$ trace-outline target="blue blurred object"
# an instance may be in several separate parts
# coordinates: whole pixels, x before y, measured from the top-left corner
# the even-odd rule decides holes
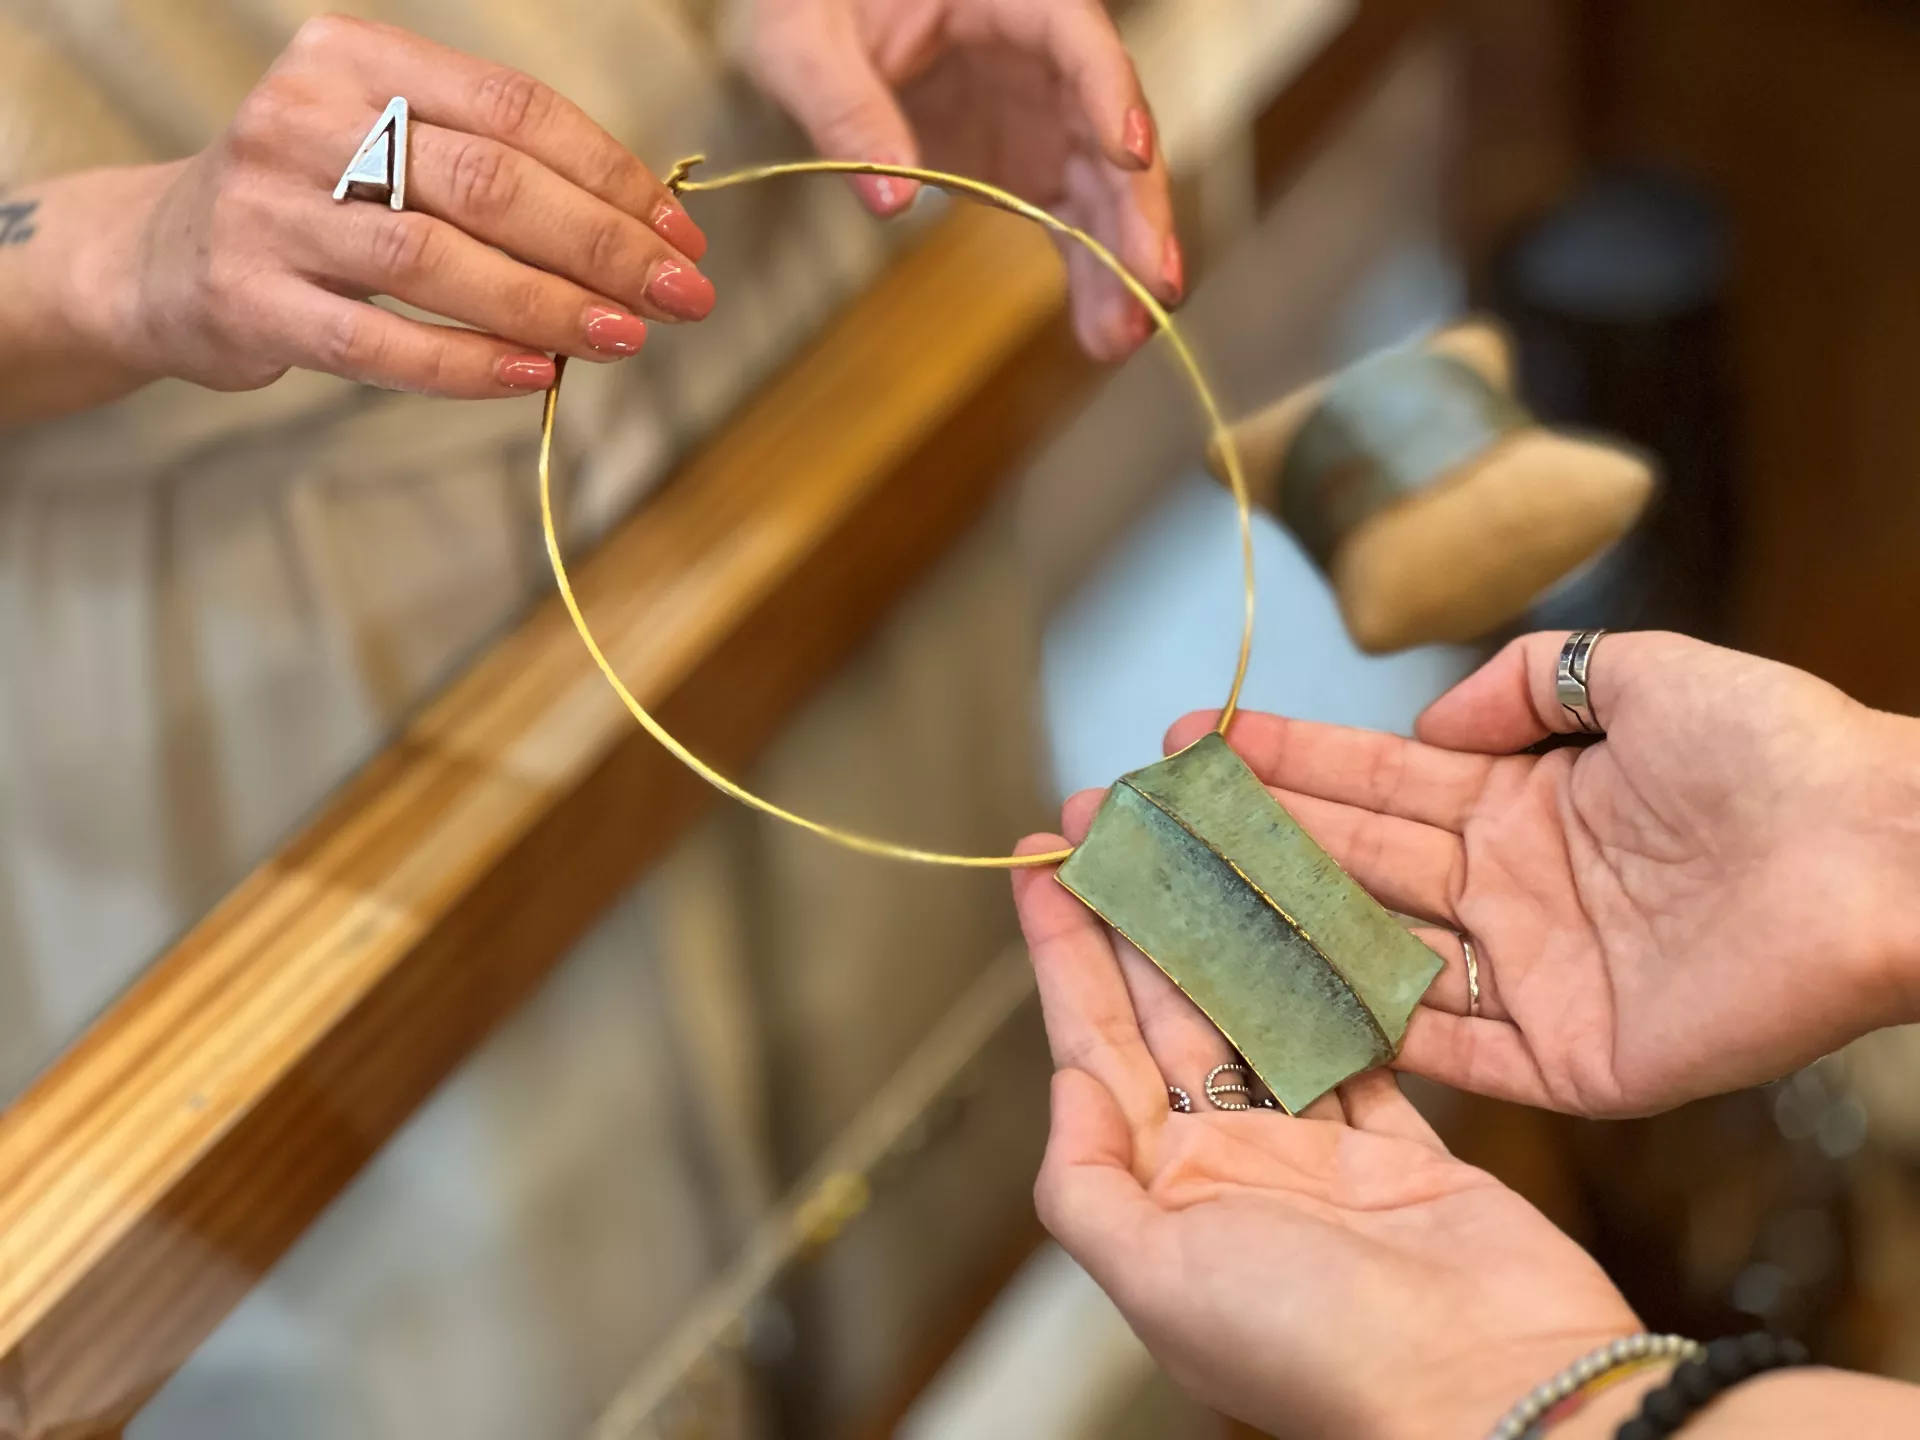
[[[1097,785],[1160,758],[1163,731],[1180,714],[1221,705],[1233,670],[1242,596],[1233,503],[1227,492],[1197,472],[1178,485],[1054,618],[1046,636],[1043,679],[1055,781],[1062,795]],[[1418,711],[1472,667],[1477,653],[1453,647],[1427,647],[1380,658],[1363,655],[1345,633],[1330,589],[1297,542],[1264,513],[1256,513],[1256,563],[1259,597],[1253,656],[1243,697],[1244,708],[1408,734]]]

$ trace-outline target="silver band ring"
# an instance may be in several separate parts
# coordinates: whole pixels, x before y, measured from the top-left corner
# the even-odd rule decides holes
[[[1470,1017],[1478,1017],[1481,1009],[1481,993],[1477,957],[1470,937],[1463,932],[1458,937],[1463,950],[1468,990],[1468,1013]]]
[[[407,177],[409,113],[407,100],[397,96],[392,98],[349,162],[333,192],[334,201],[361,200],[386,203],[395,212],[405,209]]]
[[[1246,1066],[1237,1062],[1226,1062],[1209,1070],[1204,1083],[1204,1091],[1210,1102],[1218,1109],[1230,1111],[1243,1111],[1253,1108],[1252,1088],[1244,1082],[1249,1072]],[[1218,1077],[1233,1071],[1234,1079],[1222,1083]]]
[[[1172,1112],[1181,1113],[1190,1113],[1194,1110],[1191,1095],[1184,1089],[1177,1086],[1168,1086],[1169,1108]]]
[[[1559,702],[1583,733],[1601,735],[1605,733],[1592,712],[1588,687],[1588,674],[1592,653],[1599,640],[1608,633],[1604,628],[1572,632],[1563,646],[1558,657],[1556,679],[1556,694]]]

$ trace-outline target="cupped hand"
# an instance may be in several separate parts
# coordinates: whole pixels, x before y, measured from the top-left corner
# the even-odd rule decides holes
[[[1783,1075],[1869,1030],[1920,1015],[1920,725],[1862,707],[1825,683],[1785,666],[1666,633],[1609,634],[1594,650],[1588,686],[1604,742],[1538,754],[1515,753],[1577,725],[1554,698],[1555,663],[1565,634],[1535,634],[1516,641],[1421,715],[1414,740],[1252,713],[1236,718],[1229,740],[1308,831],[1385,905],[1440,926],[1422,934],[1449,964],[1409,1026],[1399,1066],[1461,1088],[1579,1114],[1640,1114]],[[1470,1017],[1459,931],[1473,940],[1482,994],[1481,1014]],[[1194,740],[1214,718],[1195,714],[1172,728],[1169,750]]]
[[[696,320],[712,309],[713,289],[694,264],[706,246],[700,230],[648,169],[573,104],[525,74],[460,54],[391,27],[332,15],[304,25],[214,145],[186,161],[141,173],[114,217],[101,217],[112,253],[86,268],[95,280],[88,313],[100,347],[135,373],[180,376],[221,390],[259,387],[296,365],[387,387],[465,398],[499,397],[546,388],[555,373],[549,353],[613,361],[640,348],[648,320]],[[331,198],[336,181],[392,97],[406,97],[412,117],[407,209]],[[457,323],[434,324],[366,303],[378,294]]]
[[[1202,1078],[1232,1054],[1223,1038],[1163,974],[1057,884],[1051,871],[1021,871],[1013,879],[1022,926],[1031,949],[1055,1065],[1050,1138],[1035,1197],[1046,1226],[1109,1294],[1159,1362],[1202,1401],[1275,1435],[1401,1437],[1484,1434],[1519,1396],[1587,1350],[1640,1327],[1630,1309],[1590,1258],[1525,1201],[1487,1174],[1453,1159],[1386,1072],[1359,1077],[1296,1118],[1271,1110],[1218,1111],[1203,1097]],[[1083,834],[1093,797],[1069,805],[1068,833]],[[1193,1096],[1193,1113],[1170,1112],[1169,1084]],[[1026,851],[1057,849],[1057,837],[1033,837]]]
[[[1182,255],[1173,231],[1168,177],[1134,68],[1100,0],[756,0],[748,40],[748,63],[758,83],[790,112],[827,157],[944,169],[1001,185],[1098,238],[1164,303],[1177,303],[1186,285]],[[1145,310],[1080,245],[1066,245],[1077,335],[1089,353],[1100,359],[1121,359],[1145,341],[1151,329]],[[855,184],[876,214],[896,213],[913,199],[911,182],[863,176]]]

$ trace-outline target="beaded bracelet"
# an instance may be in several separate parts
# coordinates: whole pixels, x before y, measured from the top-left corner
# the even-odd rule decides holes
[[[1665,1384],[1645,1395],[1639,1413],[1619,1427],[1614,1440],[1664,1440],[1682,1427],[1691,1417],[1732,1386],[1769,1371],[1810,1364],[1809,1352],[1796,1340],[1779,1338],[1762,1331],[1741,1337],[1717,1339],[1678,1366]]]
[[[1539,1385],[1511,1409],[1490,1432],[1489,1440],[1518,1440],[1541,1433],[1542,1421],[1557,1420],[1572,1412],[1560,1408],[1576,1396],[1588,1394],[1605,1383],[1621,1378],[1624,1372],[1668,1360],[1687,1360],[1704,1353],[1699,1343],[1683,1336],[1642,1333],[1620,1338],[1585,1355]]]

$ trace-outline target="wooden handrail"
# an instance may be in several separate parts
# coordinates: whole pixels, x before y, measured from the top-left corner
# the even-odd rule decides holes
[[[556,604],[545,604],[482,658],[341,792],[287,850],[260,867],[162,959],[0,1121],[0,1432],[39,1436],[124,1417],[181,1362],[432,1089],[532,987],[645,864],[683,832],[708,795],[635,726],[595,672]],[[608,652],[638,696],[722,766],[745,764],[981,507],[991,485],[1090,375],[1063,325],[1060,266],[1043,237],[1017,220],[959,206],[580,567],[577,587]]]
[[[290,845],[259,868],[162,958],[0,1119],[0,1438],[112,1434],[187,1357],[424,1099],[532,989],[642,868],[681,836],[711,796],[635,727],[593,670],[557,603],[543,604],[459,678],[334,797]],[[604,646],[636,694],[699,751],[725,768],[743,768],[983,507],[997,478],[1062,417],[1094,376],[1067,333],[1059,265],[1042,235],[1014,219],[958,206],[577,568],[577,588]],[[1313,123],[1268,119],[1262,167],[1278,174],[1315,144],[1338,108],[1325,102],[1330,73],[1349,102],[1385,65],[1370,30],[1365,66],[1339,40],[1303,79]],[[1361,11],[1392,11],[1402,36],[1429,0],[1373,0]]]

